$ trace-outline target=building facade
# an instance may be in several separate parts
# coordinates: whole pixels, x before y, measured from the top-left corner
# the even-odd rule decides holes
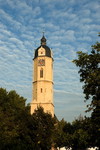
[[[46,45],[46,39],[43,34],[43,36],[41,40],[41,44],[35,51],[33,62],[34,69],[33,78],[33,86],[32,95],[31,110],[31,114],[35,112],[33,111],[39,107],[41,107],[45,110],[43,111],[49,113],[53,116],[54,116],[54,111],[53,94],[53,58],[51,49]]]

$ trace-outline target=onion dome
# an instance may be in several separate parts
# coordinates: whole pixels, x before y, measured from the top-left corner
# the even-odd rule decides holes
[[[41,45],[46,45],[46,37],[45,39],[44,34],[41,40]]]

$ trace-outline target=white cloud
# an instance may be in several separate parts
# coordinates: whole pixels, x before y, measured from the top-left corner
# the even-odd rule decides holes
[[[9,25],[11,25],[11,27],[15,27],[16,29],[20,29],[21,27],[21,23],[17,21],[16,21],[8,14],[4,11],[5,10],[0,9],[1,19],[6,22],[7,22],[6,26]]]

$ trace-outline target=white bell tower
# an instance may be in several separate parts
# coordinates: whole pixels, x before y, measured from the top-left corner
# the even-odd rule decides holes
[[[43,36],[41,40],[41,46],[36,49],[33,61],[34,67],[33,84],[32,96],[31,109],[31,114],[35,112],[33,111],[38,108],[40,106],[45,110],[43,111],[49,113],[53,116],[52,117],[54,116],[54,112],[53,95],[53,60],[52,53],[51,49],[47,46],[46,45],[46,39],[43,34]]]

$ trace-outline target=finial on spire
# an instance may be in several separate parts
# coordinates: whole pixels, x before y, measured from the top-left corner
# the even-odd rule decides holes
[[[42,32],[43,34],[41,41],[41,45],[46,45],[46,39],[44,35],[45,32],[44,31]]]
[[[43,35],[44,37],[45,30],[44,26],[42,30]]]
[[[45,31],[41,32],[43,33],[43,37],[45,32]]]

